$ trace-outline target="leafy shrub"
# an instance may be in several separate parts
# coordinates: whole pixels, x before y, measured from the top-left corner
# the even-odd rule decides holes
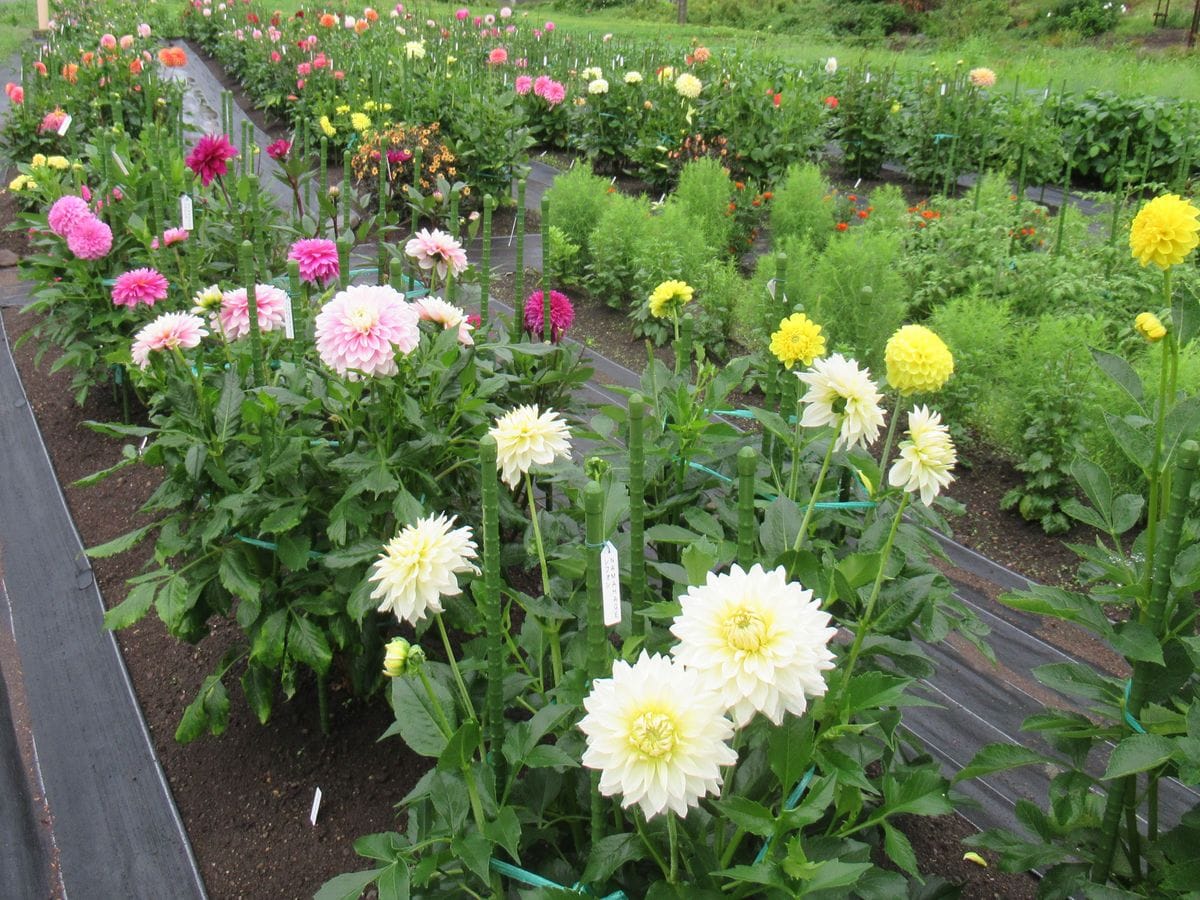
[[[770,223],[776,242],[792,236],[809,235],[815,249],[821,250],[827,242],[835,224],[833,207],[829,201],[831,186],[819,166],[810,163],[791,165],[782,184],[775,192],[771,208]]]
[[[787,290],[782,294],[776,289],[773,297],[767,285],[777,276],[777,254],[766,254],[758,258],[754,271],[743,292],[738,298],[731,312],[730,330],[733,337],[746,348],[753,351],[765,349],[771,333],[777,329],[781,319],[805,306],[792,285],[804,284],[810,277],[812,264],[816,257],[810,238],[806,236],[789,238],[775,245],[787,256]]]
[[[728,210],[734,187],[727,170],[719,161],[709,158],[703,158],[688,162],[684,167],[671,202],[679,204],[696,225],[705,244],[721,252],[729,246],[733,223]]]
[[[672,332],[669,322],[649,317],[647,301],[654,288],[664,281],[671,279],[683,280],[696,287],[695,279],[707,262],[719,255],[713,247],[708,246],[698,238],[698,225],[680,204],[668,204],[659,215],[651,217],[645,237],[635,246],[633,290],[631,309],[635,336],[649,337],[658,345],[664,344]]]
[[[1041,22],[1045,31],[1072,31],[1083,37],[1096,37],[1114,29],[1119,21],[1121,4],[1103,0],[1062,0]]]
[[[545,193],[549,203],[550,224],[561,229],[566,239],[582,248],[588,246],[588,239],[610,198],[608,181],[594,174],[589,164],[579,163],[569,171],[555,178],[553,184]]]
[[[651,221],[649,201],[643,197],[636,199],[614,193],[603,208],[593,230],[587,237],[587,249],[589,260],[586,265],[586,280],[589,290],[595,295],[603,298],[607,305],[619,309],[628,308],[634,296],[638,261],[651,228]]]
[[[549,229],[549,245],[547,252],[551,272],[556,280],[570,284],[578,284],[583,273],[580,256],[581,246],[569,240],[563,230],[552,224]]]
[[[713,259],[704,264],[696,276],[695,285],[697,290],[696,299],[691,312],[695,320],[693,335],[696,346],[701,347],[709,354],[726,355],[734,307],[746,289],[746,282],[740,275],[734,262]]]
[[[908,202],[899,186],[887,183],[874,190],[870,195],[869,205],[871,209],[870,216],[862,226],[871,231],[891,231],[898,232],[907,231],[908,223]]]

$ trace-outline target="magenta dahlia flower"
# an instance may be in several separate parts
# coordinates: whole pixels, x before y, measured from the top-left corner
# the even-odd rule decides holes
[[[474,342],[472,334],[473,328],[465,311],[441,298],[432,295],[415,300],[412,304],[416,311],[420,320],[432,322],[441,326],[444,330],[457,329],[459,342],[465,346],[472,346]]]
[[[319,312],[315,321],[315,335],[318,352],[323,362],[342,376],[356,372],[368,375],[395,375],[398,370],[395,360],[397,351],[407,354],[419,344],[418,312],[396,290],[388,286],[355,285],[337,293]]]
[[[573,305],[568,296],[556,290],[551,290],[551,341],[557,343],[573,323],[574,315]],[[545,339],[543,320],[544,312],[544,294],[539,290],[529,294],[524,307],[524,317],[525,329],[537,338]]]
[[[440,277],[445,278],[449,270],[456,276],[467,268],[467,257],[460,243],[450,235],[439,230],[422,229],[406,243],[405,252],[416,260],[422,270],[435,270]]]
[[[48,222],[52,231],[61,237],[66,237],[74,226],[83,219],[93,217],[93,213],[87,203],[81,197],[74,195],[65,195],[54,202],[48,213]]]
[[[276,160],[281,160],[286,159],[291,149],[291,142],[284,139],[278,139],[267,146],[266,151],[269,156]]]
[[[218,320],[223,335],[230,341],[241,339],[250,333],[250,325],[247,292],[244,287],[222,293],[221,307],[218,312]],[[256,284],[257,319],[260,331],[269,332],[282,326],[285,321],[287,307],[291,305],[287,292],[268,284]]]
[[[337,246],[333,240],[316,238],[297,240],[292,244],[287,259],[297,261],[301,279],[310,283],[319,284],[323,287],[338,278],[340,271]]]
[[[93,215],[76,222],[67,235],[68,248],[79,259],[96,260],[105,257],[112,248],[113,238],[111,228],[104,222]]]
[[[167,297],[169,286],[168,280],[154,268],[140,268],[128,271],[118,276],[112,288],[112,298],[115,305],[133,308],[141,304],[151,306]]]
[[[168,313],[162,315],[141,329],[136,335],[131,352],[133,362],[144,369],[148,366],[150,352],[174,349],[191,349],[199,345],[202,338],[208,334],[200,317],[187,313]]]
[[[228,171],[227,161],[239,155],[227,135],[206,135],[201,138],[185,160],[186,165],[199,175],[203,185],[208,186],[216,177],[225,175]]]

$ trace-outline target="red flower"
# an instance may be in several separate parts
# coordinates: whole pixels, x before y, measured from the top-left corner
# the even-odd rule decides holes
[[[278,160],[284,160],[288,155],[291,148],[291,142],[284,139],[279,139],[267,146],[266,151],[271,158]]]
[[[858,218],[863,219],[867,219],[869,215],[868,211],[864,210],[859,210],[857,213]]]
[[[782,98],[782,93],[774,93],[772,100],[773,104],[776,108],[780,107]]]
[[[227,135],[206,135],[202,137],[185,160],[186,165],[200,176],[202,184],[207,186],[217,177],[227,174],[227,161],[239,155]]]
[[[839,222],[836,226],[836,230],[840,232],[844,232],[848,230],[849,226],[848,222]]]
[[[824,104],[827,108],[831,109],[835,109],[838,107],[839,103],[835,96],[829,95],[824,100]]]

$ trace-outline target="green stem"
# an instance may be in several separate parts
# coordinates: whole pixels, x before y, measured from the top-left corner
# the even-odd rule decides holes
[[[740,844],[746,835],[746,831],[742,827],[738,827],[721,857],[720,865],[721,869],[728,868]]]
[[[550,580],[542,536],[538,519],[538,515],[531,475],[526,471],[525,476],[529,511],[539,562],[543,593],[548,599],[550,595]]]
[[[903,399],[902,395],[897,394],[883,448],[879,461],[880,479],[882,485],[886,474],[886,468],[890,457],[901,406]]]
[[[472,720],[477,720],[477,716],[457,663],[443,620],[442,614],[438,613],[435,617],[436,622],[453,676],[463,701],[465,710]]]
[[[827,473],[830,465],[836,442],[837,435],[840,431],[841,423],[840,417],[830,438],[828,447],[816,482],[813,489],[812,494],[793,547],[794,552],[800,550],[810,522]]]
[[[434,691],[426,671],[422,668],[417,672],[430,700],[434,715],[439,727],[448,740],[453,734],[453,730],[438,697]]]
[[[650,839],[645,830],[642,823],[642,816],[639,810],[634,810],[632,817],[635,828],[638,834],[649,853],[651,857],[661,870],[664,876],[670,879],[670,871],[661,854]]]
[[[676,884],[678,876],[678,846],[677,821],[675,815],[669,813],[667,822],[670,851],[670,856],[668,880],[669,884]]]

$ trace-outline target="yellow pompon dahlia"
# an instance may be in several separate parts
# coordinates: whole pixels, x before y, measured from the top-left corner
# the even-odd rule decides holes
[[[812,365],[813,360],[824,355],[826,344],[821,327],[802,313],[796,313],[781,320],[778,330],[771,335],[770,350],[781,363],[791,369],[799,362],[807,366]]]
[[[518,488],[521,477],[534,465],[547,465],[559,457],[566,458],[570,452],[569,431],[565,422],[552,409],[540,414],[537,405],[518,407],[499,418],[489,432],[497,441],[497,465],[501,473],[501,479],[511,488]]]
[[[841,354],[834,354],[829,358],[816,360],[809,371],[795,373],[809,388],[800,400],[805,407],[800,424],[805,427],[839,426],[835,447],[842,448],[869,444],[875,440],[884,422],[884,413],[878,402],[883,398],[867,369],[860,368],[855,360],[844,358]]]
[[[1200,242],[1200,224],[1197,220],[1200,210],[1190,202],[1174,194],[1167,194],[1148,201],[1135,217],[1130,230],[1129,241],[1133,256],[1144,266],[1152,262],[1164,270],[1182,262],[1186,257]]]
[[[946,345],[935,333],[922,325],[905,325],[893,334],[885,347],[885,358],[888,384],[905,395],[921,392],[934,392],[941,389],[954,371],[953,357]]]
[[[31,158],[30,163],[31,167],[37,168],[44,167],[47,162],[47,157],[41,153],[35,153]]]
[[[328,137],[332,137],[336,135],[336,129],[327,115],[323,115],[318,119],[318,124],[324,134]]]
[[[685,282],[677,280],[668,280],[659,284],[654,290],[649,299],[649,308],[651,315],[657,318],[670,318],[693,299],[694,289]]]
[[[379,612],[393,612],[398,620],[416,624],[429,614],[442,612],[441,597],[461,594],[457,573],[479,573],[479,569],[468,560],[478,556],[470,527],[452,528],[455,519],[442,516],[424,518],[405,527],[388,543],[374,565],[370,580],[378,585],[370,596],[380,601]]]
[[[363,112],[355,112],[350,115],[351,126],[357,131],[361,133],[371,128],[372,122],[371,118]]]
[[[698,97],[703,89],[703,85],[700,79],[688,72],[684,72],[677,77],[674,86],[677,93],[681,96],[690,99],[694,99]]]
[[[940,415],[923,406],[912,409],[908,416],[908,438],[900,443],[898,458],[889,471],[889,483],[894,487],[900,487],[911,493],[918,493],[923,504],[930,507],[936,495],[954,479],[951,471],[956,463],[956,451],[947,427],[941,423]]]
[[[775,725],[781,724],[785,710],[798,716],[806,712],[806,698],[825,695],[826,686],[822,672],[833,667],[834,656],[827,646],[837,631],[810,592],[796,582],[789,582],[783,566],[767,572],[757,563],[747,572],[734,564],[728,574],[710,573],[704,586],[692,586],[680,599],[682,612],[674,620],[670,631],[680,642],[670,650],[677,663],[699,673],[705,686],[717,692],[739,728],[747,724],[760,711]]]
[[[1135,318],[1135,330],[1150,343],[1159,342],[1166,334],[1166,329],[1159,317],[1150,312],[1142,312]]]
[[[637,804],[647,819],[669,809],[681,817],[705,795],[719,793],[722,781],[721,767],[735,764],[738,755],[726,742],[733,736],[733,725],[725,715],[721,696],[705,687],[700,674],[660,655],[649,655],[643,650],[635,665],[619,659],[614,664],[611,678],[596,679],[583,705],[587,713],[578,725],[588,740],[582,759],[583,766],[601,771],[599,790],[605,797],[620,794],[623,808]]]

